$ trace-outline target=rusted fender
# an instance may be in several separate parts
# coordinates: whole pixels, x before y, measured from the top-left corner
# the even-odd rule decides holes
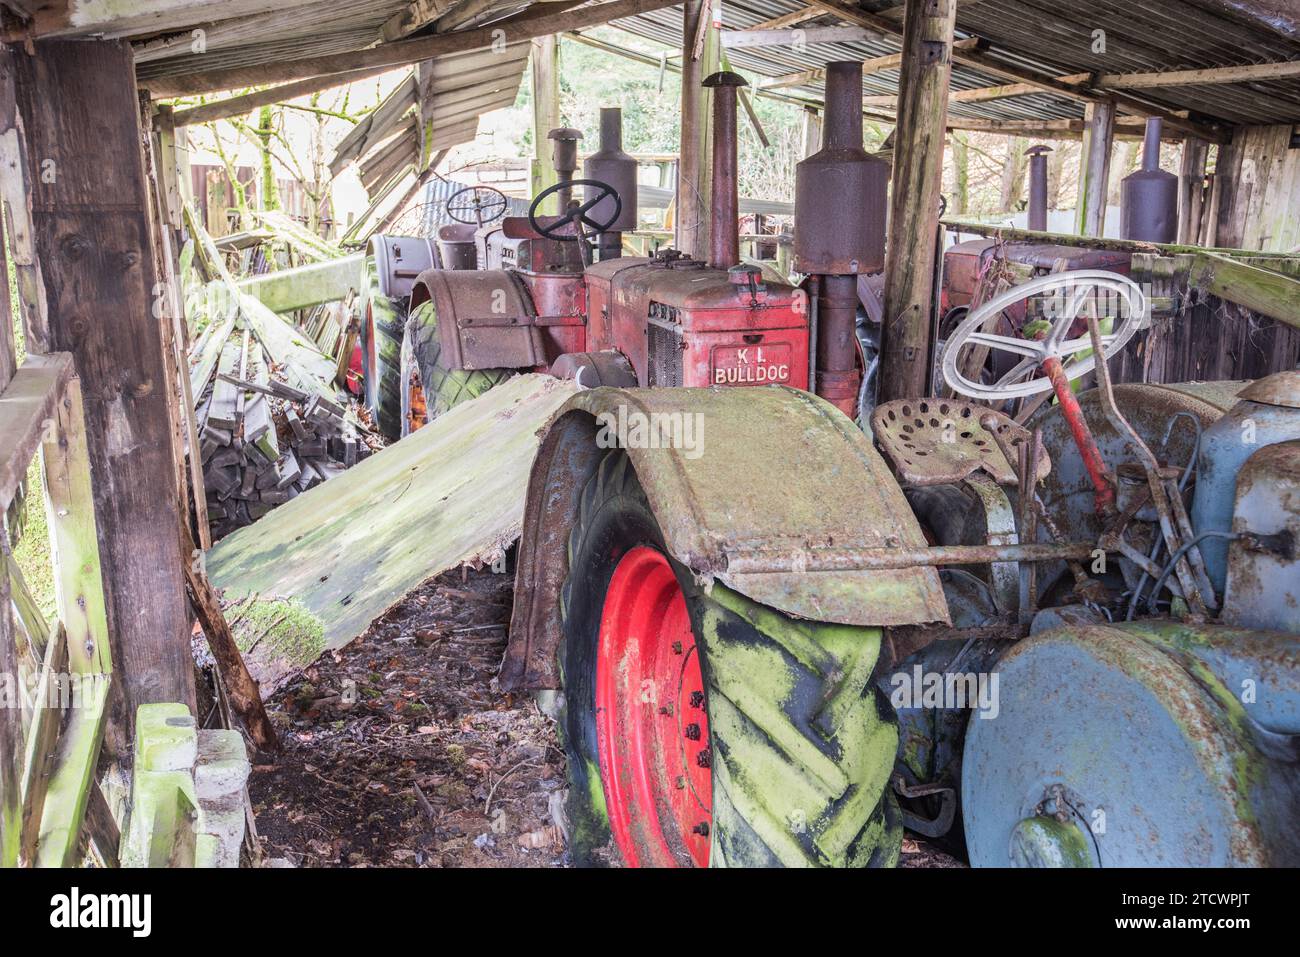
[[[500,679],[504,688],[557,688],[554,658],[560,639],[559,595],[567,572],[567,544],[583,489],[608,448],[625,446],[661,528],[668,551],[704,585],[716,580],[757,602],[804,619],[877,627],[949,620],[936,568],[739,574],[727,571],[729,560],[758,553],[924,546],[924,537],[897,483],[867,437],[829,403],[799,390],[774,386],[737,389],[590,389],[571,397],[556,415],[533,464],[519,554],[510,642]]]

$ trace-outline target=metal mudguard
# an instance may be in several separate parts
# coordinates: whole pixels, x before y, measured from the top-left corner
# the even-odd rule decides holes
[[[424,301],[432,298],[438,320],[438,331],[444,362],[450,369],[532,369],[546,365],[547,361],[542,332],[534,323],[536,315],[531,299],[517,273],[503,270],[452,270],[430,269],[420,275],[412,291],[410,305],[412,311]]]
[[[395,299],[405,299],[410,295],[414,284],[421,273],[440,264],[434,244],[428,239],[420,237],[377,235],[370,239],[370,251],[375,260],[379,287],[383,295]]]
[[[541,445],[532,469],[519,554],[510,642],[500,678],[502,688],[553,688],[559,685],[554,656],[561,637],[560,592],[568,572],[567,544],[584,488],[608,448],[625,446],[661,528],[668,552],[706,585],[716,580],[755,601],[800,618],[865,626],[888,626],[949,620],[936,569],[732,574],[728,562],[760,551],[787,550],[796,555],[821,545],[851,548],[924,546],[923,534],[891,473],[866,436],[830,404],[805,392],[776,386],[747,388],[591,389],[576,394],[561,408]],[[662,424],[690,443],[635,442],[637,422]]]

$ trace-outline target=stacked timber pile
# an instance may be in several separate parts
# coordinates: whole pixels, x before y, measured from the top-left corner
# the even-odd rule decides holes
[[[307,332],[293,325],[235,282],[209,237],[191,220],[195,265],[210,281],[194,287],[187,299],[187,315],[196,330],[190,351],[190,387],[195,398],[199,461],[191,466],[203,469],[208,519],[214,539],[255,521],[271,510],[364,459],[381,443],[360,424],[337,385],[340,362],[317,347]]]

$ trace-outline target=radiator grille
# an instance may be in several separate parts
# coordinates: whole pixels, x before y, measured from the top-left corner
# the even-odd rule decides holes
[[[647,360],[648,387],[677,387],[682,385],[682,338],[679,326],[662,325],[652,321],[647,324],[648,345]]]

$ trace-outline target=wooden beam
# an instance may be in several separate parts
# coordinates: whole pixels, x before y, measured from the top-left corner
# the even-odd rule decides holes
[[[162,325],[153,313],[158,276],[151,241],[151,211],[141,148],[142,138],[130,45],[122,41],[37,41],[31,52],[10,48],[2,53],[14,73],[28,157],[50,158],[58,175],[34,177],[31,188],[37,255],[42,264],[52,348],[72,352],[84,392],[86,436],[91,469],[100,480],[92,491],[100,562],[111,571],[106,591],[112,659],[117,662],[107,746],[115,759],[129,759],[135,705],[160,699],[194,706],[194,673],[182,579],[178,528],[182,518],[175,485],[175,422],[179,417],[173,380],[169,376]]]
[[[1208,144],[1198,138],[1188,137],[1183,143],[1179,175],[1179,221],[1178,242],[1185,244],[1193,244],[1197,242],[1204,199],[1204,190]]]
[[[1093,86],[1099,89],[1148,89],[1200,85],[1212,85],[1288,79],[1300,76],[1300,60],[1194,69],[1123,74],[1104,74],[1097,77]]]
[[[1077,246],[1081,248],[1115,251],[1129,253],[1156,253],[1168,256],[1210,253],[1232,260],[1243,259],[1254,262],[1271,261],[1294,263],[1297,257],[1296,253],[1266,252],[1236,248],[1154,243],[1143,241],[1080,236],[1072,234],[1014,228],[1000,223],[988,223],[953,217],[943,219],[943,224],[954,233],[1001,238],[1005,241]]]
[[[748,29],[755,30],[782,29],[826,15],[826,11],[811,5],[804,8],[781,15],[759,23]]]
[[[720,67],[720,45],[717,31],[712,27],[711,4],[705,0],[687,0],[683,5],[683,52],[682,61],[680,143],[676,195],[675,244],[682,252],[703,259],[707,254],[710,223],[712,128],[711,113],[712,93],[702,85],[703,80]]]
[[[197,125],[243,115],[263,106],[287,102],[322,90],[343,85],[377,75],[385,71],[367,70],[352,71],[323,77],[315,76],[300,81],[283,84],[190,108],[176,110],[173,116],[173,122],[176,127]]]
[[[822,137],[822,120],[818,110],[806,106],[802,111],[801,140],[801,158],[806,158],[819,151]]]
[[[1192,268],[1190,278],[1194,284],[1213,295],[1274,319],[1300,330],[1300,280],[1290,276],[1208,251],[1201,251]]]
[[[5,701],[0,709],[0,869],[12,868],[18,864],[23,831],[22,792],[23,729],[19,701]],[[15,684],[19,672],[11,596],[11,583],[9,575],[0,573],[0,674]],[[0,560],[7,567],[11,555],[7,525],[0,523]],[[13,686],[8,694],[17,694],[20,690]]]
[[[337,84],[330,77],[346,72],[370,71],[370,75],[444,54],[487,48],[495,42],[509,44],[650,12],[676,5],[679,0],[609,0],[595,5],[554,12],[530,9],[513,18],[484,27],[382,44],[358,51],[285,60],[253,66],[227,68],[144,81],[154,97],[168,97],[194,94],[241,87],[295,81],[311,77],[324,78],[319,89]]]
[[[1115,128],[1115,106],[1107,102],[1088,104],[1085,113],[1085,126],[1081,151],[1076,228],[1081,235],[1102,236],[1107,201],[1110,165]]]
[[[44,37],[97,34],[110,37],[155,33],[289,9],[311,3],[315,0],[133,0],[129,3],[98,3],[81,0],[44,0],[44,2],[23,4],[32,11],[24,21],[20,13],[6,20],[6,26],[0,37],[5,42],[17,42]]]
[[[65,353],[30,356],[16,372],[0,398],[5,413],[0,419],[0,512],[8,508],[27,473],[30,464],[46,433],[46,423],[52,420],[59,399],[67,382],[72,377],[72,359]]]
[[[795,48],[800,45],[822,43],[843,43],[860,42],[876,38],[880,35],[858,26],[827,25],[802,28],[730,30],[723,32],[721,39],[724,49],[775,47]]]
[[[908,2],[903,27],[903,56],[892,168],[891,204],[883,299],[884,316],[879,401],[925,396],[927,386],[945,128],[956,9],[955,0]]]
[[[260,692],[245,663],[224,614],[219,600],[204,570],[195,562],[185,562],[186,584],[192,607],[206,637],[225,687],[231,708],[241,721],[258,751],[272,753],[279,750],[279,740],[267,714]]]
[[[560,53],[557,35],[532,39],[531,57],[532,107],[533,156],[531,160],[530,185],[534,196],[559,182],[550,154],[548,132],[561,126],[560,91]],[[555,213],[559,197],[552,196],[545,203],[544,213]]]
[[[407,5],[389,18],[381,28],[380,33],[382,42],[390,43],[404,38],[436,21],[452,5],[448,0],[412,0]]]

